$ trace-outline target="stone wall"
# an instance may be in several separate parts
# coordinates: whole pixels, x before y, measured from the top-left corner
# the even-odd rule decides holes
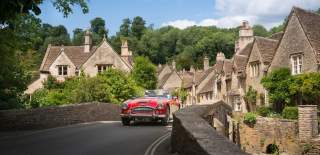
[[[258,117],[256,122],[253,126],[249,126],[241,122],[239,127],[240,139],[240,144],[242,149],[249,153],[254,154],[266,153],[267,147],[271,144],[276,144],[279,149],[280,154],[300,155],[301,153],[298,137],[298,125],[297,121],[291,120],[271,118]]]
[[[97,121],[116,121],[120,120],[120,108],[118,105],[105,103],[82,103],[84,104],[66,105],[68,106],[51,107],[41,108],[22,110],[6,110],[0,111],[0,130],[4,131],[7,130],[22,130],[41,129],[50,128],[67,125],[86,122]]]
[[[180,154],[187,155],[246,155],[247,153],[243,152],[240,148],[230,141],[225,137],[221,135],[209,125],[209,123],[204,119],[210,111],[213,105],[194,105],[182,109],[174,113],[173,118],[174,118],[172,132],[171,141],[172,151]]]

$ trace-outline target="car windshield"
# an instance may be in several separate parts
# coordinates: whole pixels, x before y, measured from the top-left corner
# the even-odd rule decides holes
[[[145,95],[143,96],[148,97],[160,97],[171,98],[171,97],[168,91],[162,90],[146,90],[145,93]]]

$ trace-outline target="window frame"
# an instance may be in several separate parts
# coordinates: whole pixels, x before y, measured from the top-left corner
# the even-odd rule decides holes
[[[105,71],[110,68],[113,68],[113,64],[98,64],[96,65],[97,69],[97,72],[100,73],[104,72]]]
[[[302,74],[303,70],[302,71],[303,65],[303,55],[301,54],[295,54],[290,56],[291,64],[291,74],[294,75]]]
[[[58,71],[58,76],[68,76],[68,65],[57,65]]]

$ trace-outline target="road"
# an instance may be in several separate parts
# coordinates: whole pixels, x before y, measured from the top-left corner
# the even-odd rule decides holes
[[[0,137],[0,154],[3,155],[81,155],[150,155],[152,154],[157,155],[169,155],[170,132],[171,130],[170,126],[163,126],[153,123],[141,123],[134,126],[122,126],[120,122],[94,122],[92,123],[75,125],[38,131],[16,134],[12,133],[5,136]]]

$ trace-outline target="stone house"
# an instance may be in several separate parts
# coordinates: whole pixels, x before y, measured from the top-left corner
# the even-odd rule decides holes
[[[295,7],[294,7],[289,15],[288,20],[285,26],[285,30],[283,35],[276,50],[275,56],[270,65],[268,72],[270,72],[278,68],[285,67],[290,69],[293,75],[302,73],[311,72],[319,72],[320,60],[320,15]]]
[[[268,103],[266,95],[266,91],[260,82],[261,82],[262,77],[266,75],[267,73],[268,68],[273,58],[276,48],[278,44],[278,40],[260,37],[255,37],[252,48],[250,53],[248,62],[246,65],[246,70],[245,72],[247,76],[246,77],[246,90],[247,92],[250,87],[254,90],[257,91],[257,99],[256,104],[252,105],[248,105],[249,111],[253,111],[257,109],[257,107],[266,105]]]
[[[132,69],[132,62],[133,64],[132,53],[128,47],[127,41],[123,41],[121,48],[121,55],[118,54],[107,41],[105,37],[98,46],[92,46],[91,32],[86,31],[85,36],[85,40],[84,45],[80,46],[54,46],[48,45],[47,49],[40,68],[40,78],[27,87],[28,88],[25,93],[32,94],[36,90],[43,87],[43,81],[50,75],[56,78],[60,81],[64,81],[66,77],[67,78],[75,76],[79,76],[81,72],[89,76],[94,76],[108,68],[114,68],[119,69],[126,72],[130,72]]]
[[[235,44],[235,55],[230,59],[225,59],[225,56],[221,52],[217,54],[217,58],[215,67],[216,69],[216,73],[214,81],[214,94],[215,100],[222,100],[229,104],[233,109],[235,111],[239,111],[246,112],[247,110],[245,102],[243,98],[246,90],[245,80],[246,76],[245,70],[249,55],[251,51],[252,43],[254,39],[253,35],[253,31],[248,22],[244,20],[241,24],[239,32],[239,38]]]

